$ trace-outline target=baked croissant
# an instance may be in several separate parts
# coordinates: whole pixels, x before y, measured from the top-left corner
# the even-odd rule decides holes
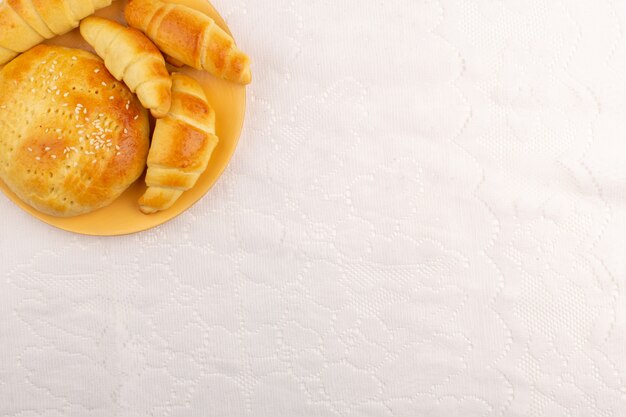
[[[0,2],[0,65],[4,65],[18,54],[27,50],[47,39],[66,33],[79,26],[80,20],[92,14],[96,10],[110,5],[113,0],[5,0]]]
[[[154,117],[158,118],[166,115],[171,105],[171,90],[172,82],[166,67],[163,56],[153,43],[141,32],[132,28],[127,28],[113,21],[99,17],[92,16],[83,20],[80,25],[80,33],[88,43],[93,46],[99,56],[104,59],[106,67],[116,79],[123,80],[130,90],[136,93],[140,101],[145,108],[150,109]]]
[[[19,54],[15,52],[7,49],[0,46],[0,64],[1,66],[3,62],[4,63],[11,61],[14,57],[18,55]]]
[[[147,161],[148,167],[146,176],[147,192],[139,199],[140,210],[144,213],[149,214],[170,208],[185,191],[193,187],[202,173],[206,170],[210,158],[219,141],[215,133],[215,115],[200,84],[194,79],[176,72],[172,77],[172,106],[167,116],[157,120]]]
[[[218,77],[231,81],[247,85],[251,81],[250,60],[235,44],[234,40],[209,17],[201,12],[183,5],[166,3],[159,0],[129,0],[125,10],[125,17],[130,26],[136,27],[142,31],[166,54],[175,59],[196,69],[203,69]]]

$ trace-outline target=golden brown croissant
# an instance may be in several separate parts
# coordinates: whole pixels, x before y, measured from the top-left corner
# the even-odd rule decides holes
[[[87,42],[93,46],[99,56],[104,59],[106,67],[116,79],[123,80],[130,89],[136,93],[143,106],[151,110],[153,116],[158,118],[166,115],[171,105],[171,90],[172,82],[166,67],[164,59],[160,52],[144,34],[134,28],[127,28],[113,21],[99,17],[92,16],[83,20],[80,25],[80,32]]]
[[[16,0],[7,0],[7,4],[17,13],[26,24],[36,31],[41,37],[48,39],[54,37],[55,35],[47,25],[43,18],[39,13],[32,1]]]
[[[65,33],[77,27],[80,20],[74,17],[67,0],[31,0],[36,10],[51,31],[58,35]],[[15,3],[25,3],[29,0],[15,0]]]
[[[235,44],[234,40],[209,17],[201,12],[183,5],[166,3],[159,0],[130,0],[125,9],[125,17],[130,26],[136,27],[142,31],[166,54],[177,60],[197,69],[203,69],[217,76],[230,81],[247,84],[251,81],[250,60]]]
[[[206,169],[212,153],[219,141],[215,133],[215,115],[200,84],[194,79],[176,72],[172,77],[172,105],[167,117],[157,120],[148,157],[148,168],[146,176],[147,192],[138,200],[142,212],[149,214],[169,208],[176,202],[183,192],[192,188],[200,176]]]
[[[4,48],[0,46],[0,62],[7,62],[11,61],[14,57],[18,55],[17,53],[10,50]]]
[[[24,51],[41,42],[44,38],[29,25],[13,8],[10,3],[6,2],[0,5],[0,47],[11,51],[15,53],[19,53]],[[7,62],[0,62],[1,65]]]
[[[47,39],[66,33],[78,26],[80,20],[90,15],[96,10],[111,4],[112,0],[5,0],[4,2],[0,1],[0,65],[4,64],[18,54],[27,50]]]

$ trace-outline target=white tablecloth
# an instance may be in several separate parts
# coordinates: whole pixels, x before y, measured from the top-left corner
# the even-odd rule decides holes
[[[215,0],[242,46],[255,60],[245,132],[229,169],[205,200],[173,222],[148,232],[120,238],[92,238],[65,233],[41,224],[0,197],[0,417],[216,416],[240,417],[514,417],[621,417],[626,410],[626,2],[602,0]]]

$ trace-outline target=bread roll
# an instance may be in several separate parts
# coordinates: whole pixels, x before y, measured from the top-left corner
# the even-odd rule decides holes
[[[83,20],[80,25],[80,31],[84,39],[93,46],[97,54],[104,59],[106,66],[117,80],[123,80],[130,89],[137,94],[143,106],[151,110],[153,116],[158,118],[166,115],[170,107],[171,101],[171,88],[172,82],[166,67],[164,59],[157,47],[141,32],[133,28],[127,28],[113,21],[100,17],[92,16]]]
[[[125,10],[125,16],[129,25],[137,28],[146,34],[159,48],[164,53],[177,60],[196,69],[203,69],[218,77],[231,81],[247,85],[251,81],[250,60],[235,44],[234,40],[216,24],[214,20],[201,12],[184,5],[167,3],[157,0],[129,0]]]
[[[211,156],[219,141],[215,133],[215,114],[206,97],[204,91],[197,81],[190,77],[180,74],[173,74],[172,106],[166,118],[157,119],[148,158],[148,168],[146,176],[147,191],[139,201],[141,211],[148,214],[170,208],[186,190],[191,189],[206,169]]]
[[[43,45],[39,45],[11,61],[0,72],[0,177],[19,198],[40,211],[55,216],[72,216],[90,212],[111,203],[139,177],[144,169],[149,146],[149,128],[147,112],[125,85],[112,77],[99,57],[82,50]]]
[[[0,0],[0,66],[5,64],[18,54],[25,51],[47,39],[66,33],[79,26],[79,21],[91,14],[96,10],[110,5],[113,0]]]

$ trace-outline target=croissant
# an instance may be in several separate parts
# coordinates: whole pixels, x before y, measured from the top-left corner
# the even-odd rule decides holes
[[[10,50],[4,48],[0,46],[0,66],[3,61],[5,63],[11,61],[14,57],[18,55],[17,53]]]
[[[215,115],[200,84],[194,79],[176,72],[172,77],[172,105],[167,117],[157,120],[147,161],[148,167],[145,181],[148,187],[146,192],[139,200],[140,210],[144,213],[149,214],[170,208],[185,191],[193,187],[202,173],[206,170],[210,157],[219,141],[215,133]]]
[[[116,79],[121,80],[136,94],[144,107],[151,110],[153,116],[158,118],[166,115],[171,105],[171,90],[172,82],[166,67],[164,59],[160,52],[144,34],[134,28],[127,28],[113,21],[99,17],[92,16],[83,20],[80,25],[80,31],[85,40],[93,46],[99,56],[104,59],[106,67]]]
[[[113,0],[5,0],[4,2],[0,1],[0,65],[5,64],[18,54],[27,50],[47,39],[66,33],[79,26],[80,20],[90,15],[96,10],[111,4]]]
[[[166,54],[175,59],[196,69],[203,69],[218,77],[231,81],[247,85],[251,81],[250,60],[235,44],[234,40],[209,17],[201,12],[183,5],[166,3],[159,0],[129,0],[125,10],[125,17],[130,26],[136,27],[143,32]]]

